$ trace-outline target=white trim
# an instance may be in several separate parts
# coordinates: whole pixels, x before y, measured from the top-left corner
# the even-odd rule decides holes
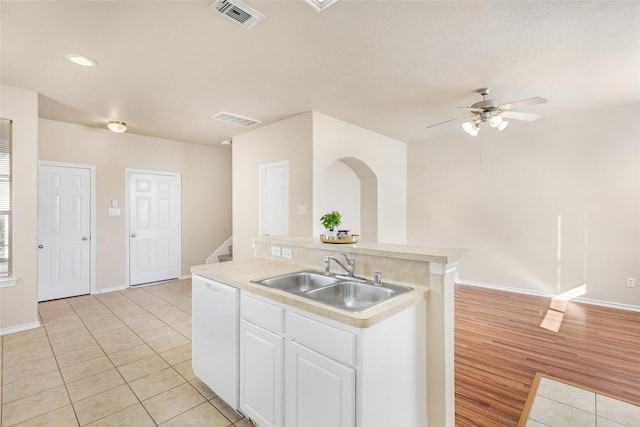
[[[94,293],[96,290],[96,228],[96,165],[74,163],[60,162],[43,160],[39,160],[38,167],[38,174],[40,166],[52,166],[82,169],[89,169],[90,173],[90,227],[90,249],[91,253],[90,258],[90,293]]]
[[[224,254],[228,254],[228,247],[233,245],[233,236],[231,236],[215,250],[212,254],[208,256],[205,262],[206,264],[215,263],[219,262],[218,257],[219,256]]]
[[[446,263],[438,263],[430,262],[429,265],[430,274],[439,275],[446,275],[454,272],[457,270],[458,264],[457,262]]]
[[[558,295],[550,292],[518,288],[498,285],[483,282],[479,282],[461,279],[456,280],[457,285],[458,284],[504,291],[536,296],[552,298]],[[606,307],[610,308],[626,310],[640,312],[640,306],[631,305],[599,300],[578,297],[573,299],[571,301],[582,303]]]
[[[100,294],[118,291],[125,290],[129,287],[126,286],[118,286],[114,287],[104,288],[98,289],[94,292],[91,293],[93,294]]]
[[[190,278],[192,278],[192,274],[186,274],[188,275],[183,275],[178,278],[178,280],[192,279]]]
[[[180,275],[182,271],[182,259],[181,248],[182,234],[181,221],[182,201],[181,178],[181,172],[176,172],[125,168],[125,219],[125,269],[125,278],[126,288],[131,287],[130,276],[130,266],[129,211],[129,174],[133,173],[172,176],[176,177],[177,181],[178,203],[177,213],[178,227],[178,248],[177,253],[178,259],[177,274]]]
[[[174,278],[176,279],[171,279],[163,280],[155,282],[151,282],[138,285],[134,285],[129,287],[128,288],[132,289],[145,287],[158,285],[163,284],[165,284],[179,280],[182,280],[179,278]]]
[[[16,333],[25,331],[38,328],[42,326],[41,325],[40,322],[34,322],[28,323],[26,324],[18,325],[6,328],[0,329],[0,336]]]
[[[0,277],[0,288],[12,287],[16,286],[16,284],[18,280],[18,278],[14,277]]]

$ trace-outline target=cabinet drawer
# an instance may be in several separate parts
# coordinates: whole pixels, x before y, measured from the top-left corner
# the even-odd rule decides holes
[[[247,295],[242,292],[240,301],[241,311],[241,317],[246,320],[251,322],[273,332],[283,334],[284,332],[284,309],[277,306]]]
[[[336,360],[351,366],[355,366],[356,362],[356,335],[350,332],[344,331],[317,321],[295,313],[290,313],[290,333],[293,340],[325,355]]]

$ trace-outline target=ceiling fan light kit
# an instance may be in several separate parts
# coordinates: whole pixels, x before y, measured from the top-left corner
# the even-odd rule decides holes
[[[462,125],[463,130],[467,133],[472,136],[477,136],[479,131],[479,123],[475,122],[464,122]]]
[[[428,128],[454,121],[465,119],[472,119],[462,123],[462,127],[465,132],[472,136],[477,136],[482,123],[488,122],[491,127],[496,129],[501,132],[505,130],[510,123],[503,118],[527,121],[536,121],[541,116],[538,114],[516,112],[511,110],[521,107],[539,104],[548,102],[545,98],[537,97],[501,104],[493,100],[486,100],[486,96],[491,92],[491,88],[485,87],[475,91],[483,97],[482,101],[474,103],[469,107],[457,107],[469,110],[472,115],[453,119],[438,123],[427,127]]]

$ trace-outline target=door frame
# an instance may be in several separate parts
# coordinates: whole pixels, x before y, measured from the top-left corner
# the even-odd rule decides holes
[[[264,209],[265,209],[265,202],[268,195],[266,189],[266,180],[267,170],[285,167],[286,173],[285,190],[287,198],[287,206],[285,210],[285,217],[284,219],[287,225],[287,235],[289,234],[290,224],[289,208],[290,204],[290,188],[289,183],[290,173],[288,160],[259,164],[258,195],[258,236],[265,236],[266,220]]]
[[[49,166],[82,169],[88,169],[90,172],[90,251],[90,294],[97,294],[96,283],[96,165],[61,162],[54,161],[40,160],[38,162],[38,176],[40,172],[40,166]],[[40,195],[38,190],[37,200],[40,201]]]
[[[164,171],[125,168],[125,207],[124,211],[125,227],[125,284],[126,288],[131,287],[130,266],[130,223],[129,188],[129,175],[132,173],[160,175],[177,177],[177,189],[178,209],[177,207],[178,233],[177,251],[178,261],[178,278],[182,278],[182,265],[181,242],[182,238],[181,217],[181,209],[182,205],[181,192],[181,173]]]

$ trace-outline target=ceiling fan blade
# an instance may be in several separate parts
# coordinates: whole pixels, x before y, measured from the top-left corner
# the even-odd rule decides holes
[[[459,117],[431,125],[427,126],[426,129],[441,125],[447,123],[459,120],[476,117],[476,115],[471,115],[469,116]]]
[[[545,98],[539,97],[531,98],[513,102],[508,103],[498,106],[497,108],[504,111],[506,110],[510,110],[525,106],[540,104],[548,102]]]
[[[528,113],[508,111],[504,111],[499,114],[504,118],[506,118],[527,121],[534,121],[540,118],[539,114]]]

